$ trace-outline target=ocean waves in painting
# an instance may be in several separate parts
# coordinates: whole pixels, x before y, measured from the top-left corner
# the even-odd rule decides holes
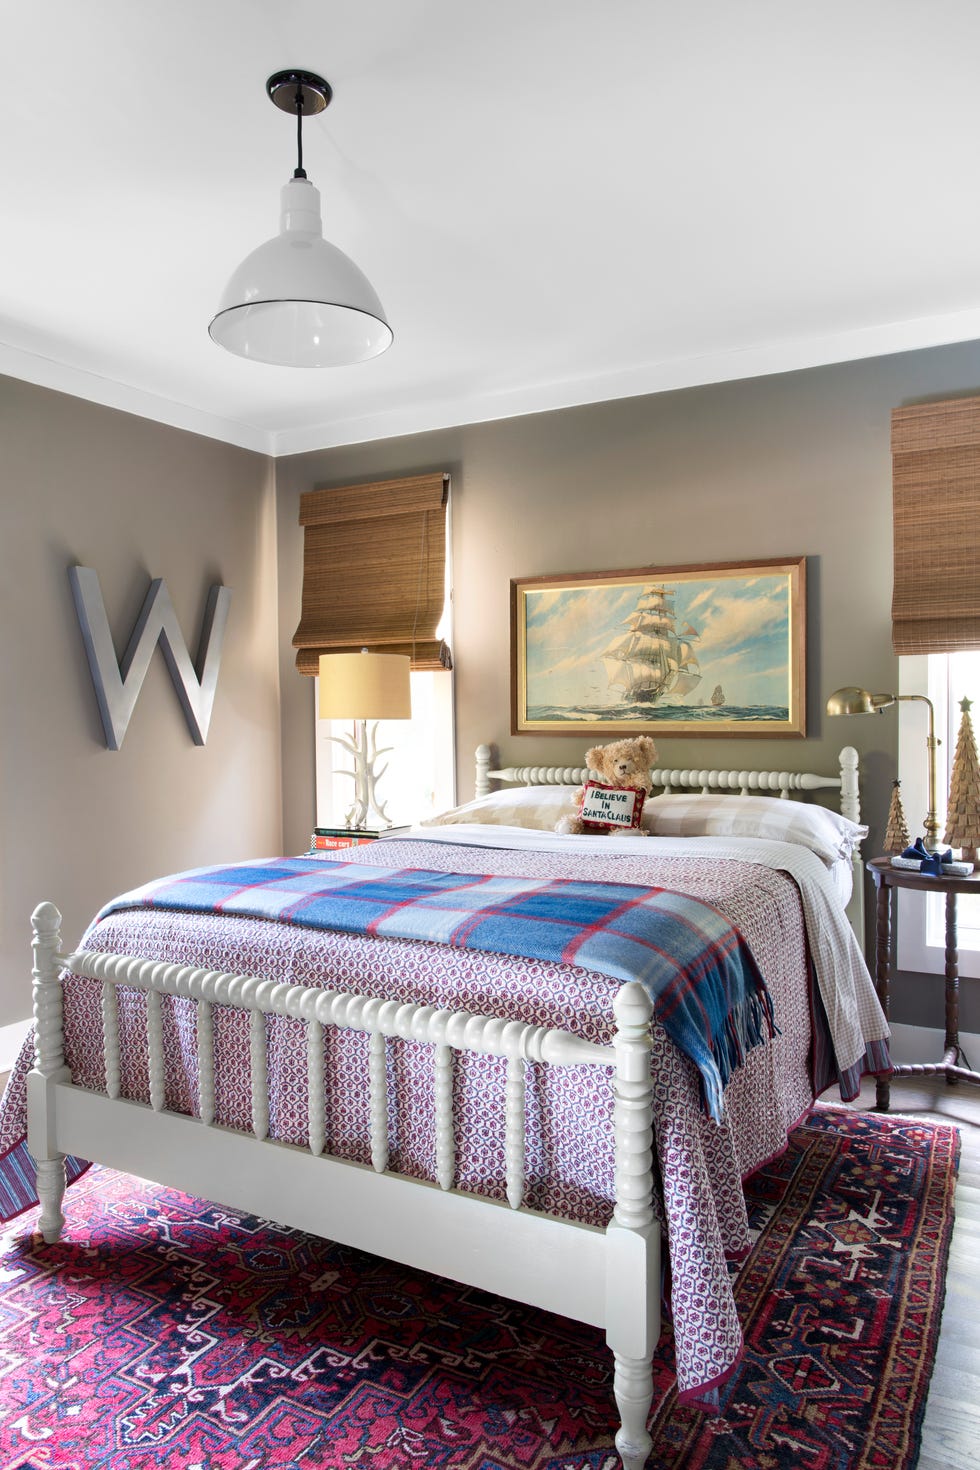
[[[769,706],[693,706],[662,703],[657,704],[625,703],[590,707],[584,704],[573,706],[527,706],[528,722],[583,724],[617,724],[634,720],[638,724],[653,725],[662,722],[711,725],[747,722],[786,724],[789,718],[789,707]]]

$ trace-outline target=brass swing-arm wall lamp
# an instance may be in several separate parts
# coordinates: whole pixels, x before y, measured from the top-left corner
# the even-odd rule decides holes
[[[924,703],[928,710],[928,810],[924,824],[926,847],[935,851],[939,841],[938,832],[936,754],[939,742],[935,735],[935,717],[933,703],[926,695],[880,693],[876,694],[855,686],[847,686],[834,691],[827,700],[826,711],[828,715],[880,714],[884,709],[899,702],[914,701]]]

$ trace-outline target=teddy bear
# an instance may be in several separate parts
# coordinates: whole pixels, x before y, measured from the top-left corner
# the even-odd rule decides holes
[[[588,750],[585,757],[590,779],[576,791],[572,799],[576,810],[560,817],[554,830],[561,834],[626,832],[647,835],[640,823],[643,802],[652,789],[651,770],[657,758],[655,743],[649,735],[624,739]],[[582,816],[586,801],[595,815],[590,819]],[[611,820],[596,819],[603,809],[610,813]]]

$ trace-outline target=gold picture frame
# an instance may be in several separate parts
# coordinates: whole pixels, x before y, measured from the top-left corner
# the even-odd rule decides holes
[[[643,733],[683,736],[805,736],[805,661],[806,557],[722,563],[520,578],[511,581],[512,733],[589,736]]]

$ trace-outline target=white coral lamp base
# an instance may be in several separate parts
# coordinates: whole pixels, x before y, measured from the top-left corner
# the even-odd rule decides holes
[[[353,769],[341,770],[336,774],[353,776],[354,784],[354,801],[345,816],[346,825],[352,829],[361,829],[375,824],[380,828],[391,826],[391,820],[386,809],[386,804],[377,798],[377,785],[387,769],[387,764],[377,767],[379,757],[390,752],[394,747],[377,747],[378,721],[355,720],[352,737],[332,736],[328,737],[352,755]]]

